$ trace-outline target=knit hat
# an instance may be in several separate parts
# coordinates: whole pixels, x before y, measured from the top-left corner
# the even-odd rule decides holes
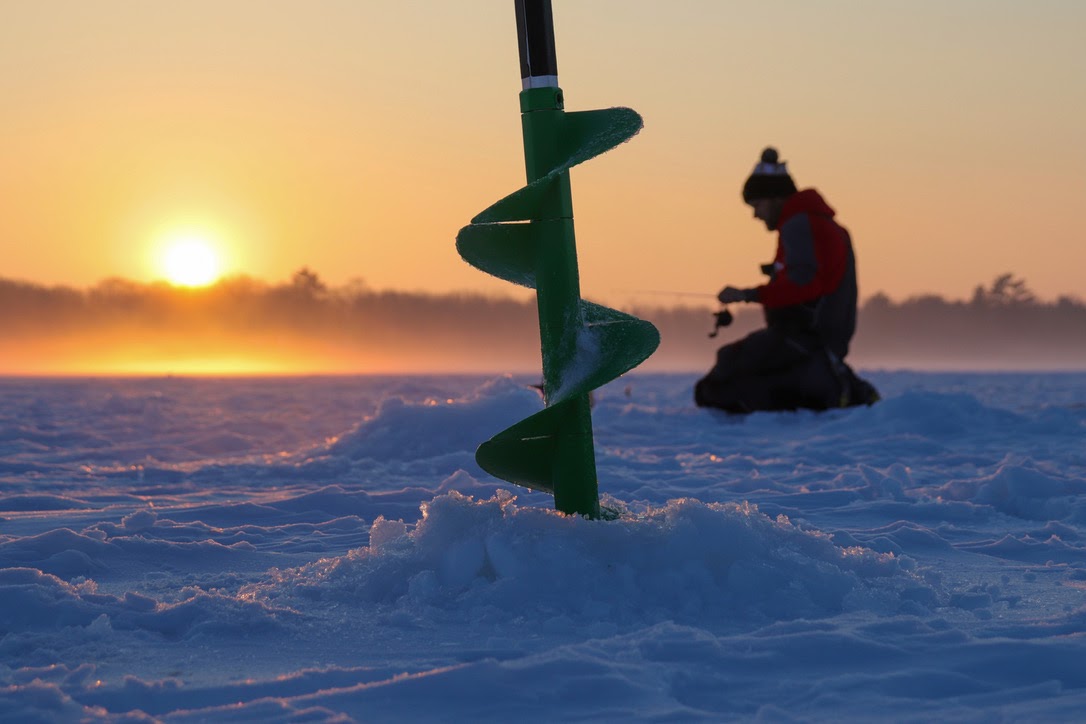
[[[767,147],[762,153],[760,162],[756,165],[752,173],[745,183],[743,189],[743,198],[749,204],[760,199],[785,198],[795,193],[797,189],[793,180],[789,174],[785,162],[779,162],[778,152],[773,147]]]

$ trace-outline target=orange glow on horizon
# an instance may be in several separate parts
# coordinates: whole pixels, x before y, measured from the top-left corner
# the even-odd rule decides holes
[[[398,341],[379,348],[362,338],[351,341],[327,341],[286,332],[225,336],[150,331],[119,330],[108,333],[67,335],[63,337],[33,336],[0,340],[0,377],[157,377],[161,376],[224,377],[261,376],[280,377],[338,375],[433,374],[491,373],[495,371],[538,373],[537,351],[529,347],[511,354],[507,351],[498,356],[482,355],[471,349],[449,350],[441,359]]]

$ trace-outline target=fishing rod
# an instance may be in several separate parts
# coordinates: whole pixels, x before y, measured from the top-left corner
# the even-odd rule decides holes
[[[686,297],[705,298],[710,297],[715,298],[718,296],[710,293],[688,292],[684,292],[661,290],[625,290],[624,293],[673,296]],[[714,325],[712,330],[708,333],[708,337],[713,338],[717,337],[721,327],[729,326],[734,320],[734,316],[729,309],[726,307],[714,313]]]
[[[695,292],[685,292],[665,290],[642,290],[635,289],[631,290],[616,290],[621,293],[645,295],[672,296],[698,298],[716,298],[716,294]]]

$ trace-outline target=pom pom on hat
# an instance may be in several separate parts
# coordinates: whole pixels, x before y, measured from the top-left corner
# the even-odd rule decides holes
[[[785,198],[794,194],[797,190],[793,180],[788,172],[786,162],[779,161],[779,154],[775,148],[767,147],[762,153],[760,160],[745,183],[743,189],[743,198],[748,204],[760,199]]]

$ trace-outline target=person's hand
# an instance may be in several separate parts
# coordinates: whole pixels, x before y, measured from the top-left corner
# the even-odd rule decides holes
[[[726,286],[718,295],[718,300],[723,304],[727,304],[748,301],[749,297],[749,290],[740,289],[732,286]]]

